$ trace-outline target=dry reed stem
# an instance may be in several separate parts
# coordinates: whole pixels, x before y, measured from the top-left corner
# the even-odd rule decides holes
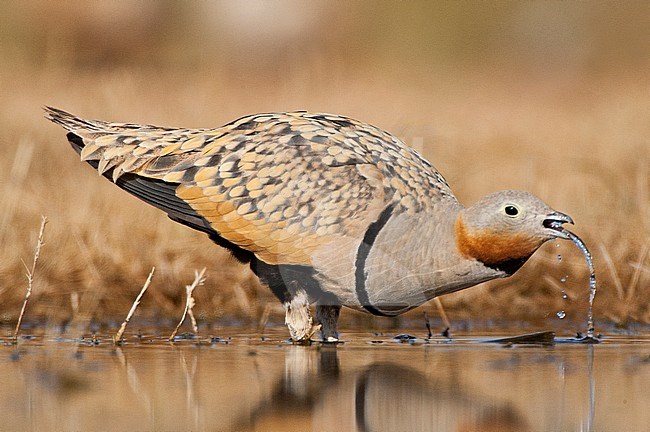
[[[76,300],[72,302],[72,318],[68,326],[74,334],[70,336],[75,339],[80,338],[82,334],[88,326],[92,316],[95,312],[99,305],[100,298],[103,297],[105,289],[100,283],[98,288],[98,282],[103,279],[95,264],[92,254],[77,227],[73,226],[70,231],[78,247],[78,255],[82,257],[85,262],[85,268],[90,270],[90,276],[83,284],[94,288],[87,291],[81,297],[78,292],[71,293]]]
[[[605,262],[612,276],[616,289],[619,299],[624,299],[624,288],[613,261],[610,254],[605,245],[601,243],[600,245],[600,249]]]
[[[638,263],[637,263],[630,264],[631,267],[645,273],[649,273],[650,275],[650,266],[648,266],[642,265]]]
[[[437,298],[434,298],[434,302],[439,313],[445,326],[447,333],[451,328],[451,324],[447,316],[442,303],[439,297],[435,297]]]
[[[643,264],[646,260],[650,252],[650,240],[644,246],[640,254],[637,266],[631,265],[635,269],[631,278],[627,295],[625,299],[626,301],[630,301],[633,297],[635,293],[640,280],[641,270]]]
[[[138,306],[145,292],[150,284],[155,271],[155,267],[153,267],[149,275],[140,292],[136,298],[133,304],[120,328],[116,334],[113,338],[114,345],[121,343],[123,334],[131,318]]]
[[[562,292],[567,290],[567,286],[562,285],[555,277],[548,275],[543,275],[543,280],[547,282],[547,283],[555,288],[558,292]]]
[[[258,322],[258,332],[262,334],[264,331],[268,322],[270,315],[272,307],[273,307],[271,303],[267,303],[264,308],[260,318]]]
[[[193,330],[195,334],[198,334],[198,326],[192,310],[195,304],[195,300],[192,296],[194,289],[205,282],[205,276],[206,268],[204,268],[199,272],[195,270],[195,278],[191,285],[186,285],[186,302],[184,311],[178,324],[172,333],[169,337],[169,341],[173,342],[174,339],[187,315],[189,315],[191,320]]]
[[[35,250],[31,269],[23,262],[27,272],[26,275],[28,282],[27,290],[21,310],[19,315],[14,334],[13,342],[17,344],[18,334],[27,305],[29,299],[31,295],[33,285],[34,275],[37,263],[40,256],[40,252],[43,245],[44,231],[47,220],[46,216],[41,216],[41,223],[37,243]]]

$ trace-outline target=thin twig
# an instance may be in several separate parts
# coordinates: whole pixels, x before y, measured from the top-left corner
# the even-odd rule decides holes
[[[447,316],[441,301],[440,298],[436,297],[435,299],[434,297],[434,302],[446,328],[445,333],[448,335],[451,325],[449,320]]]
[[[192,309],[195,304],[195,300],[192,296],[193,291],[197,286],[202,285],[205,281],[205,276],[206,268],[204,268],[199,272],[195,270],[195,278],[191,285],[186,285],[186,303],[185,308],[180,321],[170,336],[168,341],[173,341],[178,331],[185,319],[189,313],[194,333],[197,334],[198,332],[198,327]]]
[[[139,304],[145,292],[150,284],[155,271],[155,267],[153,267],[150,273],[139,294],[136,298],[132,306],[120,328],[116,334],[113,338],[114,344],[118,344],[122,342],[122,337],[125,330],[131,318]]]
[[[26,269],[26,275],[28,283],[27,291],[23,303],[16,326],[13,339],[14,343],[17,343],[18,334],[27,305],[29,299],[31,295],[35,271],[38,260],[40,256],[40,252],[43,244],[45,226],[47,223],[47,218],[42,215],[40,228],[38,236],[37,245],[36,245],[31,269],[23,262]]]

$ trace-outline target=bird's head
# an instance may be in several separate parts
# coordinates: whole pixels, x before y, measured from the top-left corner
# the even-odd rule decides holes
[[[490,267],[512,274],[546,241],[557,238],[569,238],[561,225],[565,223],[574,224],[568,215],[555,211],[534,195],[528,192],[511,190],[498,192],[488,195],[470,207],[463,209],[459,214],[455,223],[456,244],[461,255],[470,259],[475,259]]]

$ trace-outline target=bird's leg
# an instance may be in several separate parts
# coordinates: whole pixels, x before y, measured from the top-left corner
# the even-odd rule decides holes
[[[305,342],[309,341],[311,337],[319,328],[313,326],[313,321],[310,310],[310,306],[306,290],[300,289],[295,292],[290,301],[285,302],[284,305],[286,312],[285,319],[285,323],[288,327],[292,340],[296,342]]]
[[[316,318],[321,326],[321,333],[323,342],[335,343],[339,341],[339,336],[337,330],[337,324],[341,308],[341,305],[334,305],[316,304]]]

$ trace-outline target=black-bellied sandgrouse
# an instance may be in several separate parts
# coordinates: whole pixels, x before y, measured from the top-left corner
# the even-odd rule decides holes
[[[123,189],[166,212],[171,219],[208,234],[214,242],[229,249],[238,260],[250,264],[251,269],[285,305],[287,326],[294,341],[308,340],[315,330],[309,304],[316,303],[316,315],[324,340],[335,341],[338,336],[336,328],[341,305],[378,315],[395,316],[418,306],[432,298],[496,278],[511,276],[546,240],[567,237],[560,225],[572,222],[571,218],[550,208],[537,197],[524,191],[502,191],[487,196],[465,209],[454,196],[443,176],[426,160],[395,137],[371,125],[338,115],[299,112],[269,113],[246,116],[221,127],[210,129],[182,129],[81,119],[59,109],[47,107],[45,117],[67,129],[67,139],[82,158]]]

